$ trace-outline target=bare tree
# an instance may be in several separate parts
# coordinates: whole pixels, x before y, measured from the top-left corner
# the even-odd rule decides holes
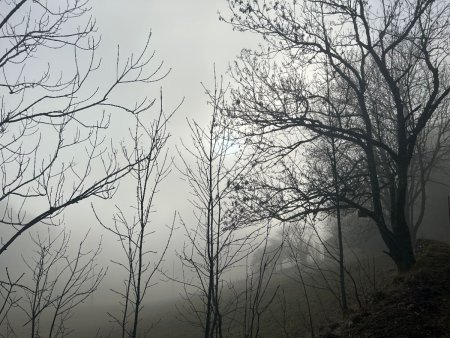
[[[6,332],[4,336],[0,333],[1,337],[12,337],[16,337],[15,331],[12,324],[11,324],[9,316],[14,309],[18,307],[18,304],[21,300],[23,296],[19,292],[25,287],[20,283],[25,274],[23,272],[18,278],[12,278],[7,267],[5,273],[7,280],[0,280],[0,297],[1,301],[0,314],[0,327],[5,326]]]
[[[30,337],[40,337],[42,333],[41,319],[44,314],[49,317],[46,336],[51,337],[64,337],[71,332],[67,325],[67,321],[73,314],[74,309],[96,291],[106,273],[106,269],[97,266],[96,261],[101,249],[100,242],[95,249],[86,249],[87,233],[81,240],[75,254],[69,251],[70,234],[64,229],[56,235],[52,235],[48,228],[47,235],[37,234],[31,238],[35,248],[31,259],[24,259],[30,275],[30,279],[26,278],[28,273],[21,274],[19,278],[12,280],[8,272],[6,281],[1,281],[2,288],[8,291],[3,301],[10,306],[8,308],[2,307],[2,315],[4,319],[13,309],[21,309],[26,316],[24,326],[28,326],[30,330]],[[13,296],[10,291],[14,288],[17,294]]]
[[[188,241],[179,255],[183,268],[183,279],[179,281],[184,285],[188,316],[181,312],[185,320],[202,328],[204,337],[222,337],[224,333],[224,317],[228,314],[229,308],[235,309],[234,305],[224,303],[223,289],[228,283],[225,276],[237,263],[245,258],[247,250],[252,250],[259,228],[253,228],[245,233],[239,233],[239,206],[231,204],[230,195],[245,178],[245,174],[249,168],[239,161],[246,149],[238,149],[234,143],[231,130],[224,124],[219,111],[227,92],[222,82],[217,80],[215,75],[215,84],[213,92],[206,89],[212,111],[212,116],[207,128],[203,128],[197,121],[188,122],[190,127],[193,147],[189,144],[183,144],[186,155],[179,151],[183,166],[180,171],[192,190],[193,198],[190,200],[194,208],[194,223],[182,221]]]
[[[349,158],[353,158],[353,180],[340,181],[352,187],[338,197],[343,206],[355,209],[373,219],[399,271],[409,271],[415,261],[406,210],[410,166],[419,136],[450,92],[447,68],[450,6],[446,3],[424,0],[405,2],[395,0],[379,2],[374,6],[363,0],[353,2],[331,1],[285,1],[261,2],[228,0],[233,17],[229,20],[238,30],[257,32],[267,40],[267,46],[256,52],[244,51],[232,72],[237,81],[228,115],[249,141],[264,150],[268,155],[282,157],[296,149],[304,149],[319,137],[333,138],[350,146]],[[283,209],[273,204],[269,214],[284,220],[300,219],[308,214],[327,211],[334,207],[335,191],[309,185],[303,176],[299,194],[293,190],[289,208]],[[334,115],[333,124],[328,120],[329,110]],[[390,198],[386,204],[383,200],[385,195]],[[326,93],[331,86],[331,97]],[[380,101],[380,93],[386,96]],[[359,180],[369,184],[360,185]]]
[[[120,87],[134,84],[156,82],[167,74],[161,72],[162,64],[150,65],[155,55],[148,52],[149,39],[141,52],[122,60],[118,49],[114,79],[100,88],[96,87],[94,76],[100,68],[100,61],[95,55],[100,38],[96,32],[95,22],[89,15],[89,0],[70,0],[63,3],[37,0],[14,0],[2,3],[2,13],[0,17],[0,38],[2,45],[0,52],[0,158],[1,187],[0,202],[4,211],[0,215],[0,221],[4,229],[1,240],[0,255],[21,235],[37,223],[58,224],[62,222],[58,217],[66,207],[92,197],[110,198],[114,192],[117,181],[129,173],[136,163],[144,159],[121,162],[117,150],[109,146],[103,132],[109,126],[110,118],[108,111],[135,114],[148,110],[153,104],[154,100],[143,98],[129,105],[116,99]],[[33,214],[26,212],[31,204],[41,207]]]
[[[148,290],[153,284],[169,245],[174,228],[174,223],[168,227],[169,235],[163,248],[158,253],[155,240],[149,244],[149,239],[155,231],[156,225],[151,215],[155,210],[155,199],[161,183],[170,172],[172,160],[168,157],[167,146],[167,141],[170,135],[167,129],[168,122],[178,107],[171,114],[165,114],[163,108],[163,99],[161,90],[160,101],[160,112],[148,126],[137,114],[135,130],[130,132],[133,142],[133,148],[130,155],[125,145],[123,149],[125,157],[129,159],[129,165],[133,167],[131,174],[135,182],[136,196],[135,204],[132,208],[136,212],[131,219],[127,216],[127,212],[119,207],[113,218],[113,225],[111,226],[101,221],[97,212],[92,208],[100,224],[109,231],[116,235],[126,257],[126,262],[112,261],[126,272],[123,290],[117,289],[113,290],[121,299],[120,303],[122,307],[120,316],[108,313],[112,320],[121,327],[121,337],[131,337],[136,338],[142,330],[139,325],[141,319],[140,314],[143,307],[143,303]]]

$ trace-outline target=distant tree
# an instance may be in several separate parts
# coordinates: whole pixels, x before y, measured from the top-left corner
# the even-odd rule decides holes
[[[153,104],[153,100],[143,98],[129,105],[121,101],[119,88],[135,84],[156,82],[168,73],[161,73],[161,64],[151,68],[150,63],[154,55],[148,53],[148,40],[141,52],[122,61],[117,53],[115,79],[98,89],[92,81],[101,65],[95,54],[100,40],[96,32],[95,22],[89,15],[89,1],[73,0],[63,1],[13,0],[3,2],[0,17],[0,155],[0,201],[3,211],[0,215],[2,230],[0,254],[4,252],[19,236],[38,223],[61,224],[59,217],[66,207],[92,197],[110,198],[115,190],[116,183],[144,158],[136,158],[134,162],[126,161],[122,164],[117,150],[110,146],[101,131],[109,127],[110,116],[107,112],[117,111],[131,115],[147,111]],[[29,211],[31,204],[36,212]]]
[[[418,137],[417,144],[411,162],[407,204],[407,217],[410,227],[413,244],[415,245],[420,228],[427,232],[428,224],[423,224],[424,217],[427,209],[427,203],[437,203],[429,199],[430,191],[430,183],[434,183],[440,185],[445,185],[444,179],[448,178],[448,167],[450,163],[450,100],[448,97],[442,103],[438,110]]]
[[[254,254],[251,264],[246,265],[245,283],[244,287],[237,296],[239,320],[242,328],[241,335],[246,338],[260,337],[263,327],[263,317],[268,311],[279,291],[281,285],[273,283],[273,277],[276,271],[283,249],[283,242],[275,244],[269,242],[270,227],[268,225],[265,235],[261,244]],[[284,239],[284,234],[281,238]]]
[[[307,283],[305,280],[305,271],[307,266],[307,259],[310,254],[314,255],[315,254],[313,245],[311,241],[312,237],[311,234],[307,235],[306,232],[306,227],[297,224],[288,229],[288,233],[286,237],[286,246],[288,253],[289,260],[293,264],[296,277],[297,277],[302,289],[306,305],[308,325],[308,329],[311,333],[311,337],[315,337],[314,319],[312,313],[310,296],[307,289]]]
[[[278,160],[297,151],[298,156],[320,138],[328,138],[347,145],[345,153],[341,152],[349,165],[346,172],[339,171],[341,188],[339,199],[345,208],[352,208],[373,219],[399,271],[409,271],[415,262],[410,229],[406,213],[410,167],[419,137],[450,93],[450,83],[448,79],[448,46],[450,6],[446,3],[429,0],[401,1],[381,1],[374,4],[361,0],[353,2],[331,1],[272,1],[262,2],[228,0],[232,15],[228,21],[238,30],[256,32],[266,40],[267,44],[255,52],[244,50],[232,71],[236,84],[227,113],[248,143],[266,155],[267,162]],[[300,219],[310,214],[331,211],[336,195],[331,182],[324,187],[309,184],[307,171],[301,160],[293,165],[297,173],[299,187],[278,189],[278,193],[260,199],[266,206],[267,216],[285,220]],[[289,201],[279,204],[282,189]],[[329,111],[334,116],[329,120]],[[383,199],[388,196],[387,204]]]
[[[144,329],[139,324],[141,320],[141,313],[148,290],[155,283],[154,279],[166,254],[174,229],[174,222],[168,228],[169,232],[167,240],[159,252],[155,247],[161,240],[150,242],[151,236],[157,230],[157,226],[151,216],[154,211],[156,196],[162,182],[170,172],[172,161],[168,156],[167,147],[167,141],[170,135],[167,129],[167,124],[175,111],[166,115],[163,108],[163,99],[161,90],[159,115],[148,125],[136,115],[135,131],[129,131],[132,136],[133,146],[130,154],[124,146],[125,157],[129,159],[129,164],[132,168],[131,175],[134,179],[136,195],[135,203],[132,207],[134,214],[131,219],[127,216],[127,212],[119,205],[113,217],[113,226],[101,221],[98,212],[92,207],[97,219],[103,227],[117,236],[119,242],[125,256],[125,262],[119,261],[112,262],[127,273],[124,282],[123,289],[112,289],[120,298],[121,312],[119,316],[108,312],[114,323],[120,326],[122,338],[129,337],[135,338],[141,336]],[[152,327],[151,324],[146,330]]]

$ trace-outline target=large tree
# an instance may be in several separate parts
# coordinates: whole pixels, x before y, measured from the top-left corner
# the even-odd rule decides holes
[[[428,123],[450,92],[450,83],[448,79],[449,27],[450,5],[445,2],[426,0],[399,1],[395,0],[369,2],[361,0],[299,1],[246,1],[228,0],[232,14],[229,20],[236,29],[259,33],[268,42],[257,51],[244,51],[233,69],[233,75],[237,81],[229,114],[245,137],[270,159],[281,159],[296,152],[301,155],[305,148],[317,145],[321,139],[334,139],[346,152],[341,153],[347,166],[340,178],[339,200],[343,207],[355,209],[373,219],[399,271],[407,271],[413,266],[415,259],[405,210],[407,203],[409,170],[418,139]],[[335,189],[329,189],[308,184],[308,172],[300,157],[297,167],[296,196],[290,204],[283,202],[278,209],[271,208],[271,216],[287,220],[300,218],[308,214],[334,209]],[[288,214],[282,205],[290,206]],[[266,202],[272,199],[272,195],[266,198]]]

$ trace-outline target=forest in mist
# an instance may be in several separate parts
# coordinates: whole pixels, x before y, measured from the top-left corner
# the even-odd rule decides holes
[[[450,244],[450,2],[427,0],[224,0],[155,4],[138,0],[134,6],[115,1],[66,0],[0,0],[0,337],[251,337],[325,337],[323,329],[353,317],[383,295],[386,284],[416,271],[425,244],[446,252],[435,240]]]

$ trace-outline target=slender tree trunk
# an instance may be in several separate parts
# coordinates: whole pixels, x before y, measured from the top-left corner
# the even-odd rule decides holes
[[[335,141],[332,137],[332,163],[333,179],[335,188],[335,192],[337,219],[338,235],[339,257],[339,283],[340,287],[341,301],[342,310],[344,317],[348,311],[348,306],[346,293],[345,278],[344,253],[343,247],[342,228],[341,220],[340,203],[339,195],[340,193],[338,181],[337,169],[336,148]]]
[[[133,325],[132,338],[136,338],[137,334],[139,315],[141,299],[141,288],[142,270],[142,266],[143,262],[142,262],[144,234],[144,227],[141,226],[141,230],[139,239],[138,258],[138,270],[136,290],[136,300],[134,314],[134,320]]]
[[[129,264],[130,270],[128,275],[128,279],[126,288],[125,301],[122,319],[121,336],[123,338],[125,338],[126,332],[127,321],[128,313],[128,308],[130,300],[130,295],[132,279],[133,274],[131,268],[132,270],[132,262],[131,260]],[[130,246],[129,252],[129,256],[130,258],[132,254],[131,252],[131,248]]]

